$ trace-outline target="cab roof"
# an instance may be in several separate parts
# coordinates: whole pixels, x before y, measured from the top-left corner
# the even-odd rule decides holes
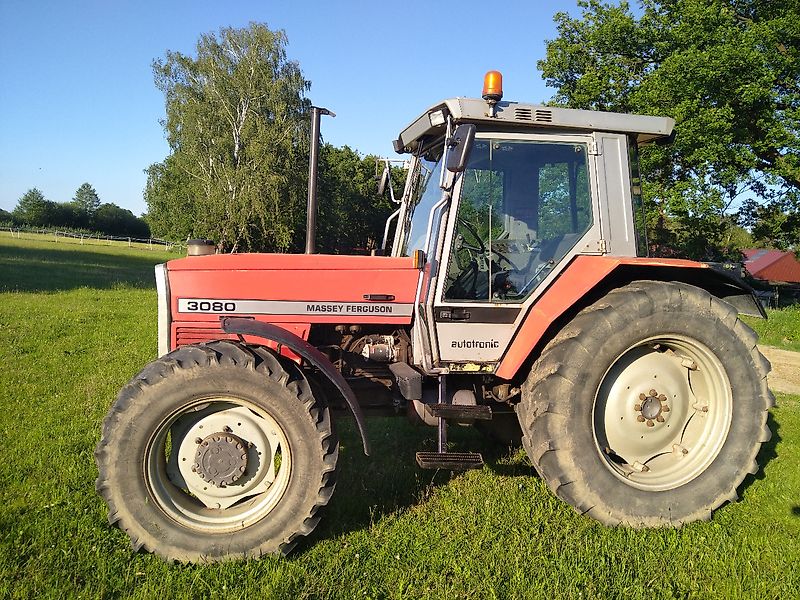
[[[504,128],[558,129],[575,132],[588,132],[601,131],[636,135],[637,143],[642,144],[669,137],[672,133],[675,122],[672,118],[597,111],[572,109],[502,101],[495,104],[495,116],[489,116],[489,104],[484,100],[472,98],[452,98],[432,106],[403,130],[394,142],[394,149],[401,154],[415,151],[422,139],[444,135],[447,116],[451,117],[455,123],[475,123]]]

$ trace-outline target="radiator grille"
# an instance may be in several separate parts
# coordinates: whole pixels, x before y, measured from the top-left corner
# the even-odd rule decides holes
[[[237,336],[229,334],[223,332],[219,323],[200,323],[196,324],[176,325],[176,340],[177,346],[199,343],[222,339],[237,339]]]

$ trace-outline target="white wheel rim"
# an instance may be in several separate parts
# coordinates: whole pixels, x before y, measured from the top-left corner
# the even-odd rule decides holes
[[[146,482],[153,498],[161,510],[181,525],[204,532],[221,533],[244,529],[268,515],[280,501],[288,486],[292,465],[291,451],[286,434],[274,418],[265,411],[244,400],[225,396],[201,399],[181,408],[163,421],[154,433],[147,447],[144,466]],[[219,486],[203,480],[191,467],[201,440],[215,434],[243,441],[247,458],[245,470],[232,485]]]
[[[687,484],[705,471],[717,457],[727,437],[732,417],[732,393],[730,383],[722,363],[706,346],[693,339],[673,335],[666,337],[654,337],[637,344],[621,354],[604,376],[594,403],[593,425],[596,447],[606,467],[618,478],[632,487],[648,491],[664,491]]]

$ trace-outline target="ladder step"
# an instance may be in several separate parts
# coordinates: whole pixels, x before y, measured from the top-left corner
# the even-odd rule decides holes
[[[443,404],[426,404],[426,410],[434,417],[440,417],[445,419],[464,420],[472,419],[487,420],[492,420],[492,409],[487,405],[465,405]]]
[[[436,469],[459,470],[478,469],[483,467],[484,463],[482,455],[478,453],[462,452],[448,452],[444,453],[432,452],[416,452],[416,458],[417,462],[420,467],[426,469]]]

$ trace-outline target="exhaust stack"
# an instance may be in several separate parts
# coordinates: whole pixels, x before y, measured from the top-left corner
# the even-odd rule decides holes
[[[317,209],[318,205],[317,196],[317,181],[319,144],[320,138],[320,123],[322,115],[327,115],[335,117],[335,113],[325,108],[312,106],[311,111],[312,119],[311,142],[309,164],[308,197],[307,208],[307,229],[305,253],[312,254],[316,252],[315,242]]]

